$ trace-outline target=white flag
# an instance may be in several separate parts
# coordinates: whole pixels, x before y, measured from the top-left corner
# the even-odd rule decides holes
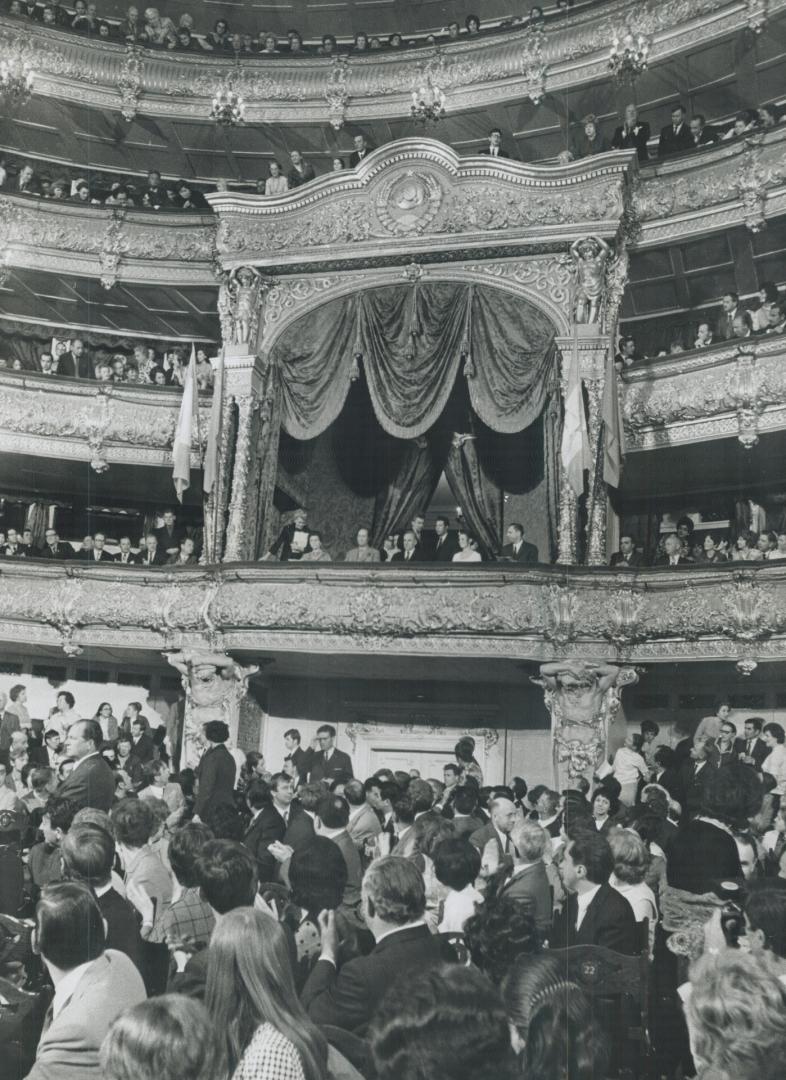
[[[589,444],[578,357],[572,354],[569,361],[567,388],[565,398],[561,454],[562,464],[571,487],[578,497],[584,493],[584,480],[583,473],[590,465]]]
[[[182,400],[173,445],[173,479],[178,500],[182,502],[183,492],[190,487],[190,461],[192,438],[198,423],[198,398],[196,382],[196,359],[195,348],[192,343],[192,351],[183,390]]]

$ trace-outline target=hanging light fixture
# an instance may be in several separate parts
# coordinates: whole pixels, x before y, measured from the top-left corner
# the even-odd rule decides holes
[[[635,34],[627,25],[621,34],[614,30],[608,66],[615,80],[632,82],[647,69],[650,46],[648,38],[641,33]]]
[[[424,124],[435,123],[446,116],[446,96],[442,89],[428,76],[424,84],[412,91],[412,97],[411,114],[413,119]]]
[[[30,61],[20,49],[15,55],[10,49],[0,61],[0,95],[5,106],[23,106],[28,102],[32,93],[35,78],[35,74]]]
[[[220,125],[228,127],[242,125],[245,121],[245,102],[241,94],[235,87],[233,74],[229,73],[217,88],[213,97],[210,118]]]

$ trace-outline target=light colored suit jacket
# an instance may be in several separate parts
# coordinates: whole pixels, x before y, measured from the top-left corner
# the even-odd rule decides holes
[[[362,852],[366,840],[375,839],[382,831],[380,822],[374,810],[366,802],[355,817],[348,823],[347,830],[356,847]]]
[[[124,954],[114,950],[107,950],[84,974],[57,1017],[44,1029],[38,1046],[35,1063],[25,1080],[101,1080],[102,1074],[99,1063],[99,1048],[113,1020],[126,1009],[144,1000],[146,995],[143,981],[133,962]]]

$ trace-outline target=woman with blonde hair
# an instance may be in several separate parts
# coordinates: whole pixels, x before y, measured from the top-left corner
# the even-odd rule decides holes
[[[328,1049],[325,1038],[311,1020],[296,994],[285,930],[268,915],[249,906],[232,910],[222,917],[214,931],[210,943],[206,990],[207,1008],[224,1040],[232,1080],[261,1080],[269,1077],[278,1080],[326,1080]]]
[[[178,994],[169,994],[149,999],[125,1011],[114,1021],[101,1047],[101,1061],[104,1080],[225,1080],[227,1075],[222,1044],[212,1020],[201,1002]]]

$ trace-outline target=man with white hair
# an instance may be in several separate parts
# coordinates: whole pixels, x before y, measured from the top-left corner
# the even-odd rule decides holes
[[[541,934],[548,935],[552,920],[552,905],[551,890],[543,858],[549,842],[549,835],[539,824],[528,820],[517,820],[509,836],[513,846],[513,868],[512,872],[497,894],[518,901],[525,901],[531,904],[537,928]]]
[[[513,802],[505,797],[493,799],[489,804],[490,822],[470,835],[469,840],[481,853],[486,872],[493,872],[500,865],[512,866],[513,853],[514,849],[510,834],[517,820],[518,812]]]

